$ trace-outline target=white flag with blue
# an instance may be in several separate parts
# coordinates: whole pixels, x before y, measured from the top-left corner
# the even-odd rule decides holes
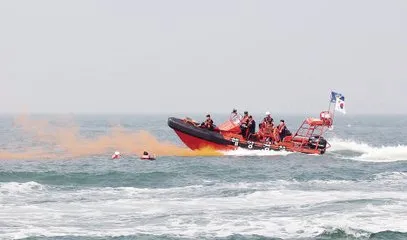
[[[344,114],[346,114],[345,105],[345,98],[342,94],[332,91],[331,92],[331,103],[335,103],[335,110],[340,112]]]

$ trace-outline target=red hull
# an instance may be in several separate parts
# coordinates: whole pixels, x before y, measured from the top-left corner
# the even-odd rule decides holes
[[[228,145],[223,145],[212,142],[189,135],[179,131],[175,130],[176,133],[185,145],[189,147],[190,149],[195,150],[201,149],[204,148],[209,148],[217,150],[230,150],[235,149],[235,147]]]
[[[234,150],[238,148],[230,145],[224,145],[218,144],[201,139],[175,130],[176,134],[177,134],[184,144],[192,150],[197,150],[205,148],[209,148],[217,150]],[[269,150],[280,150],[282,146],[286,151],[295,152],[299,152],[309,154],[321,154],[321,151],[316,149],[307,149],[299,147],[295,147],[293,143],[291,142],[284,142],[277,145],[272,145]]]

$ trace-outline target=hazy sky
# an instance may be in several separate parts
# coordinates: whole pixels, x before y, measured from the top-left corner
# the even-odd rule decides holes
[[[317,113],[328,106],[329,90],[333,89],[346,95],[347,113],[407,113],[407,0],[376,1],[372,0],[360,1],[238,1],[146,0],[142,1],[100,0],[33,1],[1,0],[0,5],[0,73],[1,93],[0,112],[112,112],[128,113],[151,112],[229,112],[235,107],[242,111],[261,112],[267,111],[283,113]]]

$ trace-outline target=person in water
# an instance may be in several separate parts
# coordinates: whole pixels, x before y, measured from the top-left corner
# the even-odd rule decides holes
[[[141,155],[141,159],[146,159],[155,160],[155,155],[151,155],[146,151],[144,151],[142,157]]]
[[[112,156],[111,158],[114,159],[119,159],[121,156],[120,152],[116,151]]]
[[[203,122],[201,123],[200,127],[202,128],[206,128],[210,130],[214,130],[214,123],[210,116],[210,114],[207,114],[206,117],[207,119]]]

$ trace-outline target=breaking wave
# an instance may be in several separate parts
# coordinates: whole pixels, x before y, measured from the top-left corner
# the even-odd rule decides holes
[[[351,152],[359,154],[355,156],[354,153],[350,158],[354,160],[374,162],[384,162],[403,161],[407,161],[407,145],[385,146],[375,147],[363,142],[359,142],[352,140],[347,140],[335,138],[329,141],[332,147],[326,152]],[[349,157],[350,156],[343,156],[349,159]]]
[[[365,240],[378,240],[389,239],[398,240],[407,239],[407,232],[387,231],[383,231],[372,233],[361,230],[357,230],[349,229],[345,230],[341,229],[334,229],[332,230],[327,230],[313,238],[306,238],[310,240],[315,239],[333,240],[340,239]],[[50,237],[35,238],[35,239],[52,240],[71,240],[75,239],[100,240],[127,240],[131,239],[168,240],[178,240],[182,239],[189,240],[194,238],[181,237],[177,235],[161,234],[133,234],[117,236],[105,236],[95,236],[91,237],[85,233],[83,236],[74,235],[50,235]],[[215,238],[211,237],[200,236],[199,239],[206,240],[212,239],[223,240],[282,240],[282,238],[265,236],[256,234],[233,234],[228,236]],[[30,237],[22,239],[30,240],[34,239]],[[300,238],[298,239],[304,240],[304,238]]]
[[[393,237],[404,237],[407,230],[404,220],[407,195],[404,191],[386,190],[374,192],[370,187],[366,189],[343,188],[344,184],[353,185],[365,185],[369,182],[339,181],[324,181],[320,180],[307,182],[315,186],[312,190],[296,188],[299,183],[295,181],[282,181],[247,183],[217,183],[211,186],[197,185],[182,187],[152,189],[128,187],[96,187],[79,189],[61,188],[34,182],[18,183],[14,182],[0,183],[0,207],[0,219],[8,218],[5,227],[14,228],[0,233],[0,238],[11,238],[71,236],[95,237],[130,236],[137,234],[153,234],[165,236],[176,236],[195,239],[226,238],[237,232],[248,237],[259,236],[289,239],[304,237],[320,239],[343,239],[347,237],[359,239],[379,239],[384,236]],[[372,182],[379,183],[388,178],[406,178],[403,173],[390,173],[376,176]],[[325,185],[337,186],[326,190]],[[347,208],[343,209],[342,204],[346,204]],[[54,226],[48,228],[42,226]]]

